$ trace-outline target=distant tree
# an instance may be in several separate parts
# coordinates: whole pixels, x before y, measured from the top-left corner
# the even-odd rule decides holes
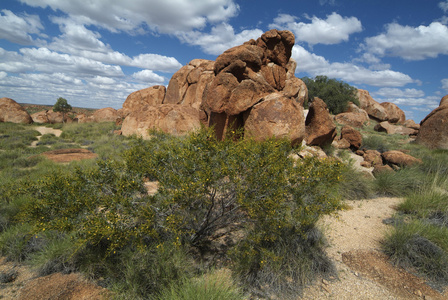
[[[58,112],[62,112],[63,118],[63,122],[65,122],[65,114],[72,110],[72,106],[69,104],[65,98],[59,97],[57,100],[57,101],[53,107],[53,111]]]
[[[359,101],[356,93],[357,89],[342,81],[339,81],[335,79],[330,79],[325,76],[317,76],[313,79],[306,77],[302,78],[308,89],[309,102],[313,101],[314,97],[319,97],[326,103],[329,110],[332,114],[338,114],[346,111],[348,102],[352,102],[359,106]]]

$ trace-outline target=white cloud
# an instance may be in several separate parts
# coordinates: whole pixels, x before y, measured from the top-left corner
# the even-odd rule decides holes
[[[377,91],[371,94],[389,98],[420,98],[425,96],[425,94],[422,90],[412,89],[404,89],[404,90],[396,88],[382,88]]]
[[[446,90],[448,93],[448,78],[444,79],[441,80],[442,86],[442,88]]]
[[[446,13],[448,10],[448,1],[443,1],[445,2],[439,2],[439,8],[440,8]]]
[[[96,84],[109,85],[111,85],[116,84],[116,80],[112,78],[100,76],[95,76],[95,77],[90,79],[90,82],[92,82]]]
[[[428,58],[434,58],[441,54],[448,55],[448,27],[439,22],[434,22],[427,26],[417,26],[419,27],[404,26],[394,23],[386,25],[386,32],[373,37],[366,38],[362,48],[369,53],[380,56],[394,56],[401,57],[408,60],[420,60]]]
[[[319,0],[319,4],[322,5],[324,5],[328,3],[330,5],[335,5],[335,0]]]
[[[3,9],[0,14],[0,39],[5,39],[13,43],[16,43],[22,45],[27,45],[42,44],[45,42],[39,39],[35,40],[32,36],[34,34],[45,36],[40,33],[44,28],[40,21],[39,15],[31,15],[25,14],[22,16],[18,16],[9,10]]]
[[[233,27],[225,22],[212,28],[210,34],[197,31],[195,31],[180,33],[177,35],[181,41],[191,45],[200,46],[203,51],[208,54],[217,55],[230,48],[242,44],[251,39],[256,39],[262,35],[264,32],[258,29],[250,30],[243,30],[242,32],[235,34]]]
[[[274,27],[291,30],[296,36],[296,41],[301,41],[306,42],[310,45],[320,44],[324,44],[328,45],[333,44],[337,44],[349,40],[349,36],[354,33],[361,32],[362,28],[361,22],[355,17],[344,17],[334,12],[332,14],[327,16],[327,19],[321,19],[314,16],[310,19],[312,23],[295,22],[296,17],[285,14],[281,14],[276,18],[274,19],[274,23],[269,26]]]
[[[110,45],[104,43],[100,40],[101,36],[98,32],[91,31],[81,24],[70,18],[53,17],[51,19],[54,23],[58,24],[62,34],[58,37],[53,38],[53,42],[48,45],[48,48],[59,52],[63,52],[93,60],[108,64],[114,64],[124,66],[130,66],[155,70],[165,72],[174,72],[183,66],[174,58],[156,54],[140,54],[132,58],[122,53],[113,50]]]
[[[165,78],[161,76],[156,74],[153,71],[149,70],[143,70],[133,74],[132,77],[138,80],[143,82],[156,84],[156,83],[160,84],[164,82],[165,80]]]
[[[292,53],[292,57],[298,62],[298,66],[296,72],[306,72],[312,76],[325,75],[331,78],[337,78],[347,82],[358,84],[366,84],[374,86],[389,87],[403,86],[414,81],[412,78],[405,74],[390,70],[375,71],[350,63],[331,63],[321,56],[309,52],[299,45],[294,45]]]
[[[193,3],[189,0],[136,0],[130,1],[112,0],[78,1],[56,0],[19,0],[23,3],[36,7],[50,7],[54,10],[60,10],[69,15],[83,24],[93,24],[107,29],[113,32],[121,31],[125,31],[133,33],[142,33],[149,29],[155,32],[166,33],[173,33],[177,32],[190,31],[194,29],[204,28],[209,23],[216,23],[225,21],[237,14],[239,10],[239,6],[232,0],[206,0],[196,1]]]

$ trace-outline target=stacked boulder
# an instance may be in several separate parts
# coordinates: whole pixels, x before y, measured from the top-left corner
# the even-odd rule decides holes
[[[294,144],[301,143],[305,135],[305,119],[303,113],[303,102],[307,97],[307,89],[304,83],[294,75],[296,64],[291,58],[291,52],[295,41],[293,33],[286,31],[272,30],[265,33],[259,38],[227,50],[214,61],[195,59],[173,75],[166,90],[159,86],[153,87],[133,93],[128,97],[123,105],[124,120],[122,126],[123,135],[137,134],[148,138],[148,129],[154,128],[179,135],[198,128],[203,124],[213,128],[218,138],[223,138],[227,132],[241,128],[245,136],[260,140],[272,137],[286,137]]]

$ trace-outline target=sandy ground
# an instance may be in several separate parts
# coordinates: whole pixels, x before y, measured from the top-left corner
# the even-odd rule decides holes
[[[58,129],[55,129],[43,126],[36,126],[38,127],[33,128],[41,133],[41,135],[37,137],[38,139],[37,141],[33,141],[31,145],[31,147],[36,147],[38,142],[43,134],[53,134],[58,137],[61,135],[62,131]]]
[[[350,209],[342,211],[334,216],[328,216],[322,219],[319,224],[327,237],[329,245],[327,252],[330,258],[334,261],[340,277],[331,281],[321,280],[312,286],[305,289],[302,299],[448,299],[448,293],[442,295],[425,284],[424,280],[391,265],[384,254],[380,250],[380,242],[387,231],[391,229],[390,225],[385,225],[382,221],[392,216],[395,212],[394,208],[403,199],[395,198],[377,198],[368,200],[346,201]]]

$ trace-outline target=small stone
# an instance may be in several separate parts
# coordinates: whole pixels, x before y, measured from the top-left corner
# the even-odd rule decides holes
[[[415,292],[414,290],[414,294],[418,296],[418,297],[422,297],[423,295],[421,291],[420,290],[416,290]]]
[[[329,285],[329,282],[327,280],[323,279],[322,278],[322,283],[325,285]]]

